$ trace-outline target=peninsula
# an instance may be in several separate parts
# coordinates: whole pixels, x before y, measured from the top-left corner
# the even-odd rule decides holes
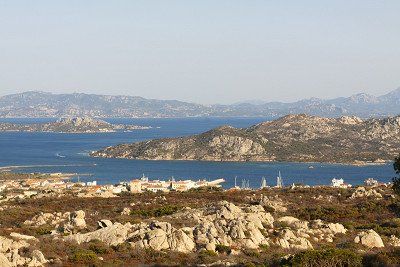
[[[25,124],[9,123],[0,123],[0,132],[11,132],[15,131],[20,132],[46,132],[69,133],[91,133],[106,132],[127,131],[143,129],[148,129],[152,127],[146,126],[131,125],[117,124],[112,124],[102,120],[94,119],[87,117],[77,117],[75,118],[62,118],[54,122],[44,123]]]
[[[268,121],[246,128],[239,129],[228,126],[222,126],[201,134],[186,137],[158,139],[130,144],[121,144],[90,153],[94,157],[119,158],[153,160],[192,160],[215,161],[280,161],[303,162],[321,162],[355,164],[374,163],[382,163],[392,159],[399,152],[400,142],[400,116],[380,119],[369,119],[365,120],[355,117],[326,118],[301,114],[299,115],[289,115],[273,121]]]

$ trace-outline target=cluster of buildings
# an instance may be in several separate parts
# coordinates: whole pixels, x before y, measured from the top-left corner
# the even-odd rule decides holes
[[[194,181],[192,180],[176,180],[172,178],[166,181],[162,180],[149,180],[149,178],[144,176],[138,179],[131,180],[130,182],[124,182],[114,185],[98,185],[96,181],[86,182],[73,182],[68,179],[59,178],[60,175],[50,175],[43,178],[41,177],[17,180],[0,180],[0,202],[10,200],[8,199],[48,196],[50,195],[59,196],[69,193],[73,193],[79,197],[114,197],[123,192],[131,193],[154,192],[186,191],[193,189],[204,187],[220,187],[226,181],[222,178],[211,181],[203,180]],[[344,188],[352,187],[342,179],[333,178],[331,182],[331,187]],[[364,180],[365,186],[378,186],[382,184],[372,178]],[[248,182],[240,187],[236,186],[236,177],[234,189],[250,189]],[[277,188],[284,187],[280,173],[277,179]],[[268,187],[265,178],[262,178],[260,189]],[[2,191],[7,191],[7,194],[2,193]]]
[[[226,182],[222,178],[211,181],[201,180],[196,181],[190,180],[181,180],[177,181],[173,178],[167,181],[159,180],[149,180],[148,177],[143,176],[142,178],[133,180],[128,183],[128,188],[130,192],[135,193],[140,193],[145,191],[156,192],[182,191],[186,191],[191,189],[203,187],[221,187],[221,183]]]
[[[153,192],[186,191],[194,188],[207,187],[221,187],[221,183],[225,182],[224,178],[212,181],[200,180],[199,181],[187,180],[176,181],[173,179],[167,181],[159,180],[150,180],[144,176],[139,179],[135,179],[129,182],[124,182],[114,185],[98,185],[97,181],[85,182],[73,182],[68,179],[61,179],[50,175],[50,176],[16,180],[6,180],[0,181],[0,202],[18,198],[20,199],[27,198],[34,196],[39,197],[43,195],[49,196],[50,195],[59,196],[68,193],[74,193],[79,197],[114,197],[118,194],[123,192],[140,193],[148,191]],[[1,194],[4,190],[8,194]]]

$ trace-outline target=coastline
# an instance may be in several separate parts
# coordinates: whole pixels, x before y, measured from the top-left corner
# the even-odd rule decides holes
[[[253,163],[251,162],[258,163],[291,163],[314,164],[330,164],[334,165],[353,166],[357,167],[372,166],[378,166],[390,164],[393,160],[387,160],[376,162],[367,161],[363,162],[327,162],[305,161],[295,161],[275,160],[271,160],[267,161],[263,160],[210,160],[188,159],[151,159],[139,158],[117,157],[112,157],[94,156],[91,154],[98,151],[92,151],[87,155],[92,158],[115,159],[135,160],[142,161],[162,161],[171,162],[176,161],[181,162],[185,161],[192,162],[214,162],[219,163],[217,162],[238,163]]]

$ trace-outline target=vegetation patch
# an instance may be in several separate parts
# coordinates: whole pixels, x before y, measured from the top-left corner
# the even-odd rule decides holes
[[[159,217],[167,215],[171,215],[180,210],[180,207],[173,205],[167,205],[162,207],[149,210],[142,210],[144,209],[137,210],[133,210],[131,213],[131,215],[139,215],[139,216],[147,218],[152,217]]]
[[[354,267],[362,266],[362,257],[354,252],[344,249],[327,249],[325,250],[310,250],[298,253],[292,256],[287,259],[282,260],[281,266],[306,267],[324,266],[325,267],[339,267],[343,266]]]

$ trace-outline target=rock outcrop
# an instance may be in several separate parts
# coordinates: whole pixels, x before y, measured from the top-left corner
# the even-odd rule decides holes
[[[80,210],[73,212],[70,216],[70,221],[71,225],[75,228],[81,229],[86,227],[85,216],[85,212],[81,210]]]
[[[102,228],[95,231],[83,234],[79,233],[70,235],[63,238],[67,241],[73,241],[79,244],[85,242],[89,242],[93,240],[99,240],[111,246],[115,246],[122,243],[126,241],[128,237],[128,233],[131,231],[132,225],[128,223],[124,225],[116,223],[109,226]]]
[[[382,194],[377,191],[376,190],[371,188],[372,189],[367,189],[364,187],[357,187],[355,192],[353,193],[351,197],[352,199],[356,198],[369,197],[378,198],[378,199],[382,198]]]
[[[287,211],[286,204],[279,198],[278,197],[272,198],[266,197],[268,196],[261,196],[260,205],[270,208],[276,212],[280,212],[283,213]]]
[[[21,254],[21,250],[31,247],[29,243],[23,240],[14,240],[10,239],[0,236],[0,267],[15,266],[21,266],[36,267],[43,266],[48,262],[45,258],[41,251],[37,250],[33,250],[28,257],[25,251]]]
[[[195,209],[186,209],[166,218],[191,221],[195,226],[177,228],[168,222],[152,221],[148,223],[143,222],[136,224],[125,223],[127,224],[113,223],[108,220],[102,220],[98,222],[99,229],[93,232],[72,234],[63,238],[64,240],[80,243],[89,242],[93,240],[100,240],[106,244],[114,246],[123,243],[128,243],[135,248],[150,248],[156,250],[172,250],[187,253],[205,249],[215,251],[218,246],[228,246],[239,250],[248,248],[256,249],[262,246],[278,245],[285,249],[308,249],[313,248],[312,241],[321,242],[331,242],[336,234],[344,234],[347,230],[340,224],[326,224],[320,220],[309,222],[288,216],[281,217],[275,220],[271,214],[265,211],[261,205],[251,205],[240,207],[225,201],[223,201],[203,208]]]
[[[46,225],[54,227],[55,230],[66,232],[71,232],[74,230],[78,230],[82,229],[86,227],[85,216],[85,212],[81,210],[77,210],[79,211],[60,213],[62,212],[52,213],[40,213],[36,215],[30,220],[26,220],[23,224],[35,227]]]

